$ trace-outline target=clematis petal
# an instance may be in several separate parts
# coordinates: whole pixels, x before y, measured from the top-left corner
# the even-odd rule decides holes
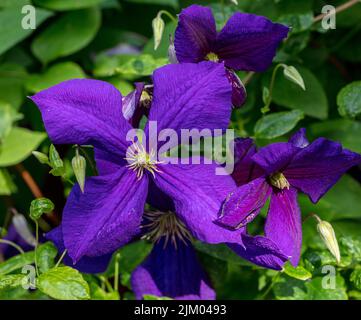
[[[283,253],[289,257],[292,265],[297,266],[299,261],[302,243],[302,237],[301,212],[297,200],[297,193],[296,189],[292,188],[288,190],[277,191],[272,194],[269,211],[267,217],[265,227],[265,236],[275,242],[277,246],[281,249]]]
[[[211,9],[207,7],[196,5],[192,5],[182,10],[179,16],[179,22],[175,34],[175,40],[174,42],[177,58],[179,62],[199,62],[205,59],[206,55],[212,51],[213,45],[216,39],[216,24]]]
[[[280,270],[282,269],[284,264],[288,259],[288,258],[279,248],[273,241],[265,237],[261,236],[252,236],[245,233],[241,235],[244,246],[234,244],[230,244],[229,247],[233,250],[239,255],[243,258],[255,264],[269,269]]]
[[[110,262],[112,255],[112,253],[104,255],[97,257],[89,257],[85,256],[80,259],[76,264],[73,264],[72,260],[68,254],[65,255],[62,261],[64,264],[72,267],[84,273],[88,273],[92,274],[105,272]],[[62,232],[61,225],[46,234],[46,238],[54,243],[58,250],[59,255],[63,253],[65,249]]]
[[[309,144],[309,142],[306,136],[306,129],[304,128],[300,128],[294,135],[293,134],[289,140],[289,143],[291,143],[297,147],[302,148],[307,147]]]
[[[138,82],[136,83],[135,84],[135,90],[131,92],[126,96],[122,98],[122,109],[123,115],[126,120],[130,121],[133,116],[136,112],[136,111],[139,106],[141,95],[144,88],[144,83]]]
[[[285,175],[290,183],[295,187],[307,194],[314,203],[318,201],[338,180],[347,170],[356,165],[361,163],[361,155],[342,148],[341,144],[323,138],[319,138],[313,142],[307,147],[302,149],[294,158],[292,162],[285,171]]]
[[[199,263],[194,250],[190,243],[186,244],[178,240],[177,249],[170,240],[165,247],[163,239],[154,246],[150,254],[141,265],[136,268],[131,277],[131,284],[137,299],[142,299],[144,295],[150,294],[161,297],[163,296],[178,299],[184,299],[189,300],[194,299],[211,300],[215,299],[215,292],[211,287],[208,278]]]
[[[220,216],[217,220],[217,223],[232,229],[237,229],[246,225],[252,221],[258,215],[271,193],[272,188],[264,177],[262,177],[249,182],[249,183],[238,188],[229,194],[223,204]]]
[[[232,88],[232,103],[234,107],[240,107],[245,103],[247,95],[245,87],[242,82],[238,77],[233,71],[227,69],[227,75],[228,79],[231,84]]]
[[[265,172],[269,174],[285,170],[299,150],[299,148],[290,143],[282,142],[274,143],[260,149],[251,159],[258,164]]]
[[[82,256],[90,256],[90,257],[102,255],[112,252],[132,239],[138,233],[147,194],[148,180],[145,175],[139,182],[135,173],[127,168],[122,168],[119,172],[105,176],[98,176],[87,179],[85,185],[85,192],[82,193],[77,184],[73,189],[68,198],[63,214],[63,223],[62,228],[65,246],[68,250],[70,256],[76,263]]]
[[[283,39],[287,37],[289,28],[281,24],[274,23],[264,17],[251,14],[241,13],[237,12],[230,18],[217,37],[217,47],[216,52],[221,59],[225,61],[225,66],[237,70],[263,72],[270,66],[275,55],[277,48]]]
[[[149,121],[156,121],[158,132],[164,129],[174,129],[181,137],[181,130],[190,129],[196,129],[200,131],[206,128],[209,132],[208,136],[212,134],[214,129],[219,129],[224,130],[228,128],[231,111],[231,87],[227,79],[225,69],[222,64],[218,64],[210,62],[203,62],[198,64],[173,64],[160,68],[155,71],[153,76],[154,88],[152,105],[149,116]]]
[[[235,163],[234,170],[232,176],[238,186],[240,186],[262,176],[265,172],[252,160],[252,156],[258,152],[254,142],[251,138],[236,138],[234,141],[234,151]]]
[[[94,148],[94,156],[98,173],[101,176],[105,175],[112,174],[120,170],[122,166],[127,165],[126,160],[122,159],[120,159],[118,155],[110,153],[106,151],[96,148]]]
[[[235,184],[230,176],[215,175],[215,171],[218,165],[212,164],[208,165],[184,164],[165,164],[158,167],[162,173],[156,175],[155,184],[167,195],[173,199],[176,213],[180,219],[184,222],[190,232],[199,240],[210,243],[241,243],[240,232],[229,230],[218,225],[213,222],[217,219],[223,201],[230,192],[235,189]],[[223,168],[218,169],[223,170]]]
[[[129,144],[125,140],[126,134],[131,128],[130,124],[126,121],[122,115],[122,97],[119,91],[112,85],[103,81],[86,79],[77,79],[63,82],[48,89],[42,91],[31,97],[41,111],[46,130],[50,138],[54,144],[70,144],[91,145],[114,154],[124,155]]]

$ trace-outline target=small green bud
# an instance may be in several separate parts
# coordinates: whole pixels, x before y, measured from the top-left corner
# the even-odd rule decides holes
[[[323,241],[329,250],[336,259],[337,263],[340,263],[341,258],[338,244],[336,236],[334,230],[332,226],[329,222],[320,220],[321,219],[316,219],[318,220],[317,229]]]
[[[72,167],[77,181],[79,185],[82,192],[84,193],[85,180],[86,174],[86,160],[83,156],[79,155],[78,150],[76,156],[74,156],[71,163],[72,163]]]
[[[50,165],[52,168],[53,169],[49,172],[55,176],[63,176],[65,172],[65,171],[62,159],[60,157],[58,152],[53,144],[51,144],[49,151],[49,155]]]
[[[50,165],[49,159],[47,155],[43,153],[37,151],[33,151],[32,153],[41,164],[46,164]]]
[[[164,30],[165,24],[162,18],[161,19],[161,14],[160,11],[154,19],[153,18],[152,24],[154,39],[154,50],[157,50],[161,42]]]
[[[6,236],[7,234],[7,230],[5,228],[1,228],[0,226],[0,238],[2,238]]]
[[[236,0],[229,0],[236,5],[238,5],[238,1]]]
[[[35,221],[36,221],[41,217],[43,213],[49,213],[54,209],[54,205],[52,201],[50,199],[44,198],[39,198],[32,201],[30,207],[30,218]]]
[[[270,176],[270,183],[277,188],[281,190],[290,188],[290,185],[288,181],[285,176],[281,173],[280,172],[276,172]]]

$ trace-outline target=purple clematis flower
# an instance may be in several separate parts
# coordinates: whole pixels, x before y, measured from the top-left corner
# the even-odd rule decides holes
[[[238,155],[246,165],[234,176],[240,186],[237,190],[229,194],[223,206],[221,214],[217,222],[232,229],[244,227],[257,216],[269,197],[271,198],[270,205],[265,226],[265,237],[273,241],[289,257],[292,264],[296,266],[299,261],[302,241],[301,214],[297,199],[297,192],[301,191],[308,195],[312,202],[316,203],[338,180],[349,168],[361,163],[361,156],[343,148],[340,144],[320,137],[310,144],[305,135],[305,130],[301,129],[287,142],[275,143],[261,149],[257,152],[251,140],[247,139],[238,141]],[[244,173],[248,171],[248,178]]]
[[[70,194],[63,212],[62,231],[64,245],[73,261],[77,262],[84,257],[92,257],[103,256],[112,252],[130,241],[139,231],[145,202],[149,191],[153,185],[173,200],[176,212],[195,237],[209,243],[241,243],[240,232],[232,232],[212,223],[216,218],[223,199],[236,186],[230,176],[220,176],[215,174],[216,164],[204,165],[163,164],[148,155],[154,150],[137,149],[129,163],[125,160],[128,147],[133,144],[125,139],[132,127],[122,114],[122,96],[116,88],[105,82],[94,80],[70,80],[38,93],[32,99],[40,109],[47,132],[54,144],[66,144],[93,145],[99,176],[86,179],[84,194],[76,184]],[[153,78],[154,88],[152,105],[148,120],[157,121],[158,130],[169,128],[179,133],[181,129],[226,129],[230,118],[231,89],[226,78],[224,66],[209,61],[198,64],[169,65],[155,71]]]
[[[207,7],[196,5],[192,5],[183,10],[179,16],[179,23],[175,33],[175,47],[177,58],[180,63],[187,62],[192,62],[196,63],[205,60],[209,60],[217,62],[224,62],[225,66],[229,70],[228,75],[233,87],[232,99],[234,106],[239,106],[244,103],[246,96],[245,90],[241,82],[231,70],[237,70],[261,72],[265,71],[271,64],[276,52],[277,47],[283,39],[287,37],[289,28],[281,24],[273,23],[265,17],[238,12],[232,15],[220,32],[217,32],[216,25],[211,9]]]

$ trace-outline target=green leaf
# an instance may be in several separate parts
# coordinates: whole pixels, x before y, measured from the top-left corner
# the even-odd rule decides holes
[[[289,112],[280,112],[267,115],[258,120],[256,124],[254,129],[256,137],[262,139],[272,139],[281,136],[286,133],[292,130],[296,126],[298,122],[304,118],[303,112],[299,110],[294,110]]]
[[[7,103],[0,101],[0,144],[6,136],[10,133],[13,123],[18,120],[22,119],[22,114],[17,113],[11,105]]]
[[[17,190],[17,188],[13,181],[7,169],[3,168],[0,168],[0,195],[10,195],[16,192]]]
[[[293,278],[304,281],[309,279],[312,278],[312,275],[308,270],[301,266],[293,267],[288,261],[284,266],[283,271],[284,273]]]
[[[320,119],[326,119],[328,114],[328,101],[324,89],[319,81],[311,71],[303,67],[297,67],[298,70],[305,83],[306,91],[302,90],[300,86],[285,79],[283,75],[277,74],[272,97],[273,102],[281,106],[292,109],[297,109],[303,111],[305,115],[306,115]]]
[[[43,74],[33,74],[29,76],[25,84],[27,90],[31,92],[36,93],[67,80],[73,79],[86,78],[85,74],[79,65],[73,62],[66,62],[62,63],[56,64],[47,69]]]
[[[68,12],[63,15],[44,30],[41,34],[36,37],[31,46],[32,52],[44,65],[60,57],[67,56],[76,52],[88,45],[95,36],[100,26],[101,16],[99,9],[95,8],[87,9]]]
[[[45,213],[49,213],[54,209],[54,205],[53,203],[50,199],[44,198],[37,198],[31,202],[30,209],[30,213],[29,215],[32,220],[36,221]]]
[[[63,161],[60,156],[58,152],[53,144],[50,145],[49,153],[49,157],[50,165],[52,168],[53,169],[49,172],[53,175],[56,176],[64,176],[65,172],[65,169]]]
[[[0,4],[0,8],[15,7],[17,7],[18,8],[28,4],[30,4],[30,0],[1,0]]]
[[[120,300],[120,298],[119,293],[115,291],[109,292],[107,292],[100,287],[93,281],[88,282],[90,288],[91,298],[93,300]]]
[[[1,147],[0,156],[0,167],[11,166],[19,163],[28,157],[40,144],[45,138],[47,134],[38,132],[33,132],[23,128],[17,127],[12,129],[8,136],[5,138],[3,143]]]
[[[55,266],[54,258],[55,259],[56,258],[58,251],[56,247],[50,242],[46,242],[46,243],[40,246],[39,247],[36,252],[37,256],[37,261],[38,267],[41,273],[47,272],[49,270]]]
[[[13,288],[21,286],[24,280],[25,278],[26,280],[26,275],[22,274],[11,274],[13,275],[8,275],[0,276],[0,290],[3,290],[7,288]]]
[[[303,32],[311,28],[313,21],[314,16],[312,11],[310,11],[305,13],[299,14],[287,14],[280,16],[277,22],[280,23],[284,24],[290,27],[291,27],[291,31],[293,34]]]
[[[339,93],[337,97],[338,110],[341,116],[354,118],[356,116],[361,113],[361,81],[357,81],[349,84],[342,89]]]
[[[353,271],[350,276],[350,280],[358,290],[361,290],[361,269],[357,269]]]
[[[355,179],[345,174],[327,193],[316,205],[312,203],[306,195],[299,195],[299,201],[303,212],[306,213],[314,212],[323,219],[328,221],[332,221],[350,218],[357,219],[361,219],[361,185]]]
[[[73,10],[87,8],[97,5],[104,1],[105,0],[33,0],[34,4],[38,6],[46,8],[52,10],[64,11],[67,10]]]
[[[17,255],[9,259],[4,262],[0,263],[0,275],[2,275],[10,273],[23,267],[23,266],[33,264],[35,256],[34,255],[34,251],[30,251],[32,252],[25,252],[27,253]]]
[[[22,26],[22,20],[25,16],[25,14],[22,14],[21,7],[11,7],[0,11],[0,22],[1,20],[0,29],[0,55],[30,35],[30,34],[36,30],[30,29],[24,29]],[[38,26],[44,21],[52,15],[52,13],[48,11],[37,8],[36,11],[36,25]]]
[[[312,124],[309,128],[309,133],[315,138],[320,136],[328,138],[332,140],[339,141],[344,147],[356,152],[361,153],[361,146],[360,142],[361,130],[361,122],[344,119],[338,120],[331,120]]]
[[[79,271],[76,270],[67,266],[61,267],[54,268],[40,275],[38,279],[37,286],[39,290],[46,294],[55,299],[62,300],[83,300],[90,299],[90,292],[88,284],[84,279]]]
[[[163,6],[170,6],[174,8],[178,8],[179,4],[178,5],[178,0],[124,0],[127,2],[143,4],[154,4]]]
[[[144,296],[143,294],[143,299],[146,300],[173,300],[172,298],[166,297],[165,296],[161,297],[155,296],[156,295],[145,294]]]
[[[304,90],[306,90],[303,78],[302,77],[298,71],[294,66],[286,66],[285,64],[284,71],[284,76],[289,80],[294,83],[298,85]]]

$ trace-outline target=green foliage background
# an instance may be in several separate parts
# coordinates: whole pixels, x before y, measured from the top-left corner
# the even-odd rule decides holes
[[[58,150],[64,162],[62,177],[50,175],[48,167],[39,163],[30,153],[36,149],[48,154],[50,144],[37,109],[27,96],[71,78],[96,78],[111,82],[125,95],[131,91],[135,80],[148,80],[154,69],[167,63],[168,35],[174,32],[175,24],[165,16],[166,25],[162,43],[154,52],[151,22],[160,9],[167,10],[174,15],[193,2],[213,7],[219,27],[234,12],[238,10],[267,16],[271,19],[292,26],[292,33],[277,54],[274,65],[267,73],[250,75],[240,72],[239,77],[246,80],[248,100],[244,107],[233,112],[231,125],[240,137],[253,136],[260,146],[275,141],[283,141],[298,127],[306,127],[310,139],[321,136],[339,141],[347,148],[361,153],[361,3],[337,15],[337,29],[326,31],[313,21],[325,4],[339,5],[347,1],[295,0],[238,0],[238,6],[231,1],[143,0],[0,0],[0,225],[6,228],[11,217],[9,209],[13,208],[28,217],[30,202],[39,196],[24,178],[24,169],[32,176],[42,193],[55,203],[55,216],[59,218],[71,185],[68,180],[74,179],[70,164],[75,149],[59,145]],[[342,259],[339,265],[326,249],[316,231],[316,222],[308,218],[303,225],[304,236],[301,264],[297,269],[288,266],[280,273],[259,268],[247,263],[236,256],[224,246],[211,246],[195,243],[199,257],[210,276],[219,299],[361,299],[361,171],[355,168],[346,176],[315,206],[304,195],[299,196],[304,218],[313,212],[333,224],[340,244]],[[88,276],[62,265],[55,266],[56,250],[51,243],[41,244],[36,254],[32,251],[0,263],[0,299],[134,299],[128,279],[131,272],[142,260],[151,248],[150,244],[141,241],[122,248],[114,257],[108,271],[104,275]],[[305,91],[284,77],[282,71],[277,71],[269,113],[262,114],[263,107],[273,70],[278,63],[295,66],[302,76],[306,87]],[[38,290],[30,293],[19,287],[23,278],[19,271],[26,264],[33,263],[37,256],[39,268]],[[21,7],[32,3],[37,9],[37,27],[34,31],[21,29]],[[335,265],[337,273],[335,290],[322,288],[324,265]],[[57,224],[57,220],[45,215],[40,226],[44,232]],[[121,273],[119,290],[115,291],[112,283],[116,268]],[[252,226],[254,232],[260,232],[263,220],[261,216]]]

